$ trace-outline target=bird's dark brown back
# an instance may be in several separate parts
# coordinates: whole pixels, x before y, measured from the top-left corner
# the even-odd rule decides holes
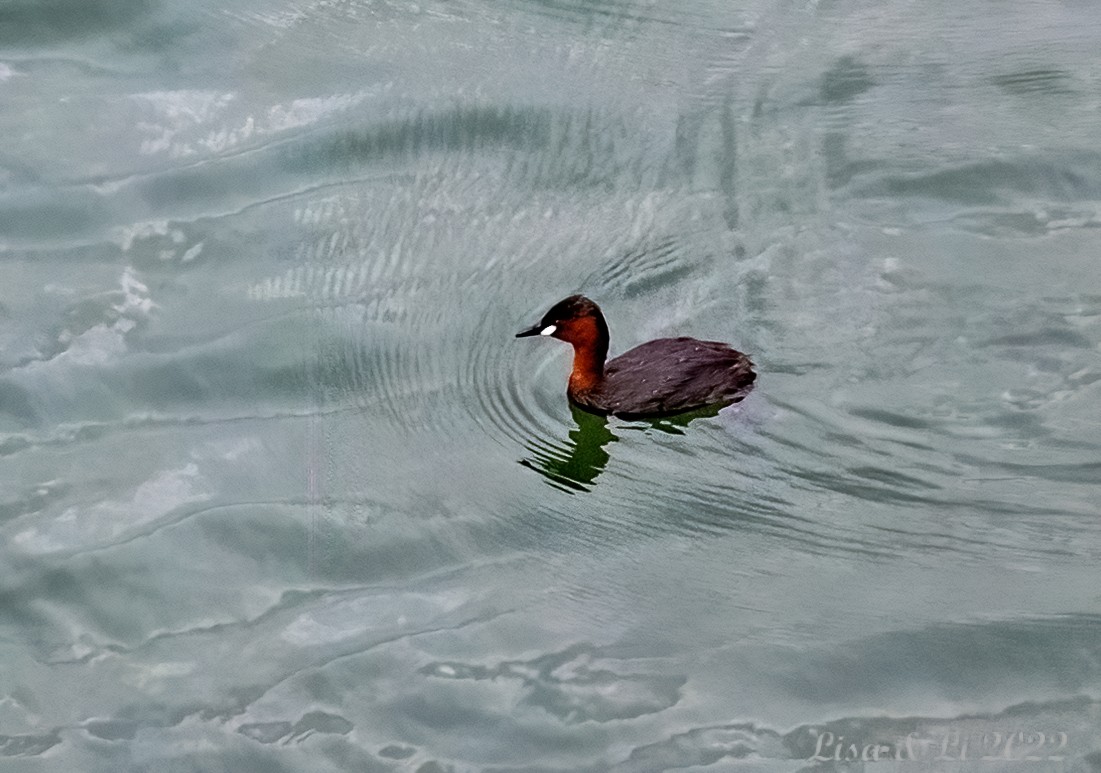
[[[642,344],[607,363],[599,399],[610,413],[641,416],[675,413],[740,399],[750,388],[756,377],[750,359],[724,343],[683,337],[659,339]]]

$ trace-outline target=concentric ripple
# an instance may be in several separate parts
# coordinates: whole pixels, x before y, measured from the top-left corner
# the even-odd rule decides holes
[[[553,418],[545,400],[540,400],[534,388],[538,382],[536,377],[547,372],[552,365],[560,365],[564,352],[555,347],[541,350],[522,346],[525,342],[515,341],[511,336],[503,341],[487,340],[476,342],[464,374],[464,381],[479,398],[479,420],[487,419],[500,437],[523,444],[533,437],[545,438],[561,426],[561,421]]]

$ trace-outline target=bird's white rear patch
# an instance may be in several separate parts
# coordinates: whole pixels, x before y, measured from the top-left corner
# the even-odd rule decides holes
[[[540,335],[549,336],[553,334],[557,330],[556,325],[553,324],[548,326],[541,330]]]

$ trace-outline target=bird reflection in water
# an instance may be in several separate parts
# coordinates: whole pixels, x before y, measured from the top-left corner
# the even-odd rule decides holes
[[[532,457],[520,460],[520,464],[541,474],[550,485],[570,493],[589,491],[596,479],[604,470],[610,458],[605,446],[609,443],[618,441],[618,437],[609,430],[607,417],[590,413],[571,405],[571,411],[576,427],[569,431],[567,442],[560,444],[527,444]]]
[[[527,444],[532,457],[519,460],[520,464],[539,473],[549,485],[569,493],[589,492],[611,459],[606,446],[620,438],[608,428],[608,417],[590,413],[571,404],[571,411],[576,427],[569,431],[567,440],[560,444]],[[683,434],[683,428],[696,418],[715,417],[723,406],[714,406],[673,416],[648,420],[620,421],[618,429],[648,432],[652,430],[673,434]]]

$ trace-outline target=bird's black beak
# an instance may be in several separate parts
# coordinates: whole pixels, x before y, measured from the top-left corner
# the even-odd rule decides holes
[[[541,333],[542,327],[539,323],[529,328],[521,331],[516,334],[516,338],[526,337],[539,335]]]

